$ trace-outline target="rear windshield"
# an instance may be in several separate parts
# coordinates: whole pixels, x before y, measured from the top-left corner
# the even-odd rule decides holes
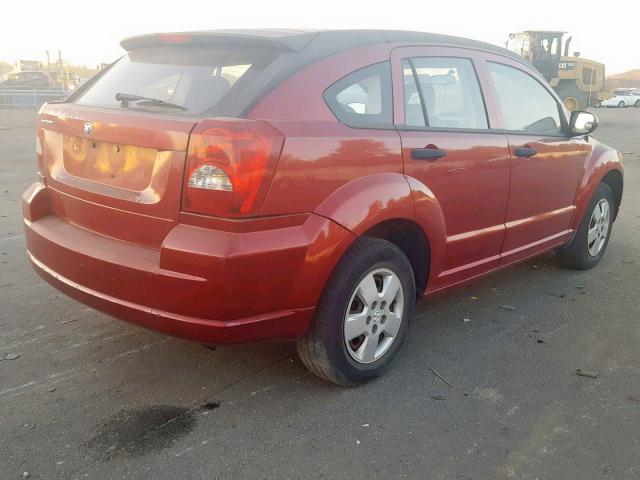
[[[274,51],[260,48],[236,48],[213,46],[162,46],[143,48],[129,52],[114,64],[92,85],[75,100],[77,104],[116,108],[141,109],[152,111],[174,112],[180,114],[200,114],[210,110],[228,96],[240,94],[242,87],[259,71],[263,69],[274,60],[276,55]],[[116,100],[118,94],[128,95],[129,101]],[[131,96],[145,97],[145,99],[133,100]]]

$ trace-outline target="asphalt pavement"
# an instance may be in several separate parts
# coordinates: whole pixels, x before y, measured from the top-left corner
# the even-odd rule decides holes
[[[319,380],[304,369],[290,344],[276,343],[212,348],[169,337],[121,322],[74,302],[39,279],[26,260],[19,197],[35,177],[35,111],[0,109],[0,479],[137,478],[278,479],[547,479],[552,480],[639,479],[640,471],[640,108],[597,110],[601,123],[595,137],[625,152],[625,188],[622,209],[603,260],[597,268],[586,272],[564,269],[551,253],[420,302],[403,354],[383,378],[358,388],[344,389]],[[577,376],[577,368],[597,376]],[[451,384],[436,380],[433,369]]]

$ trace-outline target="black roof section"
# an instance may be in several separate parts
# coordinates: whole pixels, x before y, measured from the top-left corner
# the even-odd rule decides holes
[[[326,49],[326,54],[335,53],[332,47],[338,41],[344,50],[368,44],[381,43],[410,43],[444,45],[487,50],[521,59],[522,58],[504,48],[488,43],[461,37],[416,31],[386,30],[307,30],[285,29],[232,29],[228,30],[220,30],[148,34],[130,37],[121,41],[121,46],[126,50],[145,47],[174,40],[179,44],[183,38],[184,43],[197,44],[245,43],[266,46],[299,52],[308,47],[312,47],[320,53],[321,45]]]
[[[131,37],[121,41],[121,46],[126,50],[130,50],[161,45],[208,45],[273,49],[280,51],[275,60],[265,68],[248,85],[249,80],[242,78],[243,95],[227,95],[208,114],[218,116],[244,116],[267,94],[283,81],[303,68],[325,57],[353,48],[382,43],[402,43],[406,44],[462,47],[493,52],[526,63],[520,56],[504,48],[484,42],[453,36],[423,32],[388,30],[299,30],[258,29],[254,30],[221,30],[149,34]]]

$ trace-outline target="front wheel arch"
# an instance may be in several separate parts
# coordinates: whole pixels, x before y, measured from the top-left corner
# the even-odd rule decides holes
[[[617,170],[611,170],[607,174],[606,173],[600,182],[605,183],[613,190],[615,202],[614,221],[618,214],[621,204],[622,197],[623,191],[623,178],[621,173]]]
[[[590,223],[592,220],[593,211],[599,201],[606,200],[609,204],[615,200],[615,196],[610,186],[604,182],[598,183],[598,185],[589,202],[589,205],[580,221],[579,225],[570,242],[565,246],[555,251],[564,265],[568,267],[579,270],[585,270],[590,269],[598,264],[604,253],[611,235],[613,222],[613,218],[607,216],[607,224],[606,237],[603,245],[600,250],[592,255],[589,249],[589,241],[598,241],[589,239]],[[597,225],[592,228],[597,228]]]

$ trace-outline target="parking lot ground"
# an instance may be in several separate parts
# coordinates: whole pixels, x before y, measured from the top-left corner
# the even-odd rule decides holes
[[[70,478],[233,479],[237,478],[470,479],[638,479],[640,470],[640,109],[595,110],[602,122],[595,136],[625,153],[625,188],[623,206],[601,265],[588,272],[563,269],[551,253],[421,302],[403,353],[385,377],[356,389],[344,389],[321,381],[303,369],[292,345],[279,343],[211,348],[150,332],[103,315],[65,297],[39,279],[26,260],[19,202],[21,194],[34,179],[34,111],[0,110],[0,359],[0,395],[0,478]],[[597,378],[576,375],[576,368],[596,373]],[[446,378],[452,386],[436,380],[430,368]]]

